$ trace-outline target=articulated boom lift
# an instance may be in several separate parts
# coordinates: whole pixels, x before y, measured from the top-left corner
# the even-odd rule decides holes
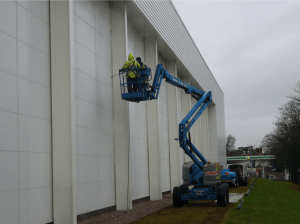
[[[190,136],[190,129],[203,112],[212,101],[212,95],[210,91],[208,92],[203,91],[196,88],[169,74],[169,72],[163,68],[162,64],[158,64],[156,70],[152,86],[148,83],[152,78],[151,69],[147,67],[146,69],[132,68],[131,70],[135,71],[138,78],[136,82],[127,82],[126,76],[127,70],[119,70],[120,83],[122,99],[132,102],[137,102],[157,99],[163,78],[166,82],[174,86],[184,89],[186,94],[190,94],[198,101],[191,110],[179,124],[179,140],[178,138],[180,146],[192,160],[192,161],[183,164],[183,173],[183,185],[173,188],[173,203],[175,207],[179,207],[191,200],[217,200],[218,206],[225,206],[229,201],[229,189],[228,184],[221,183],[221,170],[219,164],[208,162],[192,143]],[[136,85],[136,92],[128,92],[128,85]],[[235,178],[235,174],[231,173],[232,178]],[[189,189],[190,184],[194,186],[192,189]]]

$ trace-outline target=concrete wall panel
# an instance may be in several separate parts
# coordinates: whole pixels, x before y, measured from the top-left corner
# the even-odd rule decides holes
[[[179,142],[175,140],[178,136],[178,129],[179,125],[178,120],[178,112],[177,93],[177,89],[176,87],[171,85],[167,85],[167,92],[168,114],[168,124],[169,142],[170,164],[170,175],[171,187],[171,191],[173,191],[173,188],[180,185],[180,171],[179,171],[181,167],[179,165],[179,153],[181,153],[180,147],[179,146]],[[168,61],[168,65],[167,63],[169,73],[174,76],[177,77],[177,72],[176,61]]]
[[[193,143],[200,153],[202,153],[202,148],[201,141],[202,143],[201,139],[200,124],[201,118],[197,118],[199,119],[194,123],[193,127],[194,139],[194,143]],[[192,100],[192,106],[194,106],[197,102],[193,97]]]
[[[147,115],[146,102],[133,103],[129,102],[130,120],[130,159],[131,187],[132,200],[133,200],[148,196],[150,195],[149,190],[149,180],[148,157],[148,142]],[[129,20],[128,25],[128,52],[133,53],[134,57],[141,57],[142,61],[145,61],[145,52],[144,48],[145,46],[145,42],[144,38],[138,31],[131,23]]]
[[[167,86],[168,84],[163,80],[161,84],[161,88],[159,94],[158,100],[159,106],[159,120],[160,125],[159,125],[161,137],[160,147],[161,151],[160,150],[161,156],[161,174],[162,188],[162,192],[168,191],[172,189],[170,183],[171,179],[170,172],[170,158],[169,137],[169,122],[168,103]],[[167,68],[167,63],[166,59],[159,55],[158,58],[158,63],[162,64],[166,70]]]
[[[210,155],[209,137],[208,120],[208,108],[206,108],[200,117],[201,119],[201,129],[202,143],[203,155],[206,159],[207,161],[211,161],[211,160]],[[218,162],[216,161],[212,161],[213,162]]]
[[[177,114],[178,118],[177,122],[178,124],[182,121],[183,117],[182,100],[182,94],[185,94],[183,90],[179,88],[177,88]],[[179,148],[179,181],[181,185],[183,183],[182,176],[182,166],[185,161],[185,154],[183,150],[180,146],[178,146]],[[177,77],[180,78],[182,77]]]
[[[182,89],[182,95],[181,93],[182,101],[181,99],[182,113],[182,119],[184,119],[191,109],[192,108],[191,101],[191,97],[188,93],[187,95]],[[189,77],[185,76],[180,79],[188,84],[190,84],[190,80]],[[191,158],[185,154],[184,158],[186,162],[191,161]],[[190,131],[191,135],[191,139],[193,143],[193,133],[191,129]]]
[[[77,163],[78,167],[77,172],[78,202],[77,213],[82,214],[88,212],[115,205],[115,178],[114,153],[113,113],[112,68],[112,54],[111,23],[110,2],[103,2],[78,1],[74,2],[75,36],[74,41],[76,49],[76,62],[75,66],[76,76],[77,122]],[[112,187],[103,189],[108,185]],[[100,193],[106,191],[106,195]],[[110,197],[105,196],[112,195]]]
[[[120,86],[118,78],[114,78],[113,81],[113,96],[114,108],[113,112],[114,120],[113,124],[114,128],[115,163],[116,193],[116,205],[118,210],[127,210],[132,208],[132,203],[130,191],[130,171],[129,167],[130,163],[130,130],[129,107],[129,103],[121,99],[120,94]],[[113,68],[113,74],[118,74],[120,67],[124,64],[127,59],[128,54],[127,27],[127,10],[125,2],[111,2],[112,6],[112,46]]]
[[[50,38],[49,1],[45,1],[41,4],[27,1],[0,1],[0,118],[0,217],[0,223],[47,223],[53,221],[52,196],[52,171],[51,162],[52,158],[51,147],[51,118],[50,73]]]
[[[162,199],[162,183],[161,174],[162,176],[161,169],[161,141],[162,141],[161,137],[160,128],[159,104],[158,100],[147,101],[147,120],[148,134],[149,168],[150,195],[150,200],[158,200]],[[152,68],[153,72],[158,62],[157,46],[157,42],[155,37],[149,37],[145,39],[145,61],[147,65]]]

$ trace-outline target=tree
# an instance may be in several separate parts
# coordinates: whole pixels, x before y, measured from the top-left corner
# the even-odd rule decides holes
[[[229,156],[229,151],[233,151],[235,149],[235,145],[236,139],[234,135],[233,137],[230,133],[227,137],[226,148],[226,155]]]
[[[272,164],[276,164],[276,170],[279,171],[283,171],[285,167],[285,161],[284,163],[285,154],[284,156],[285,151],[280,149],[280,144],[278,140],[275,132],[272,132],[266,135],[265,136],[261,142],[261,143],[260,147],[266,149],[271,155],[275,155],[275,161],[272,161]]]
[[[281,165],[285,165],[289,169],[292,176],[292,181],[298,184],[298,178],[297,174],[300,167],[300,103],[293,99],[280,108],[280,116],[277,118],[277,122],[275,123],[276,131],[275,135],[278,145],[274,149],[274,151],[278,156],[283,157],[279,163]]]
[[[262,141],[261,140],[261,144],[260,147],[263,148],[271,149],[273,146],[275,141],[274,137],[274,133],[272,132],[270,133],[265,135]]]
[[[261,148],[267,151],[269,155],[271,153],[272,155],[272,150],[274,146],[275,144],[276,146],[276,141],[275,136],[273,132],[270,133],[264,136],[263,140],[261,142],[260,148]]]
[[[288,96],[288,98],[289,98],[299,103],[300,103],[300,82],[298,82],[297,84],[296,82],[296,87],[294,89],[295,95],[292,96]]]
[[[288,168],[292,176],[292,181],[298,184],[298,169],[300,169],[300,81],[294,90],[296,95],[287,97],[290,99],[283,107],[279,108],[279,115],[276,120],[274,129],[273,133],[267,134],[262,141],[262,145],[270,149],[271,153],[276,156],[275,162],[277,167],[281,169],[285,167]]]

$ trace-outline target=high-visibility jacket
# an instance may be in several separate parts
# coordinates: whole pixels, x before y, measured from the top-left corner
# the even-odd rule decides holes
[[[141,67],[141,69],[145,69],[147,66],[142,62],[140,63],[139,63]]]
[[[122,69],[126,69],[130,68],[137,67],[141,68],[140,64],[136,61],[135,62],[134,57],[132,53],[130,53],[128,57],[128,61],[126,61],[122,68]],[[136,78],[136,74],[135,71],[128,71],[126,77],[127,78]]]

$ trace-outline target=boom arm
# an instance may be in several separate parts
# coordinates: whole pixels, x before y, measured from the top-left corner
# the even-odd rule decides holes
[[[208,162],[203,156],[191,142],[190,135],[190,130],[193,125],[206,108],[212,101],[212,96],[211,92],[205,92],[194,87],[171,75],[170,75],[168,71],[163,68],[162,64],[158,64],[156,70],[151,91],[149,95],[150,100],[159,98],[158,97],[159,92],[161,85],[162,78],[166,80],[166,82],[177,87],[184,89],[186,94],[191,94],[193,98],[194,98],[198,101],[184,119],[180,122],[179,127],[179,140],[180,146],[185,152],[195,163],[202,171],[204,165]],[[196,158],[195,153],[197,156]]]

